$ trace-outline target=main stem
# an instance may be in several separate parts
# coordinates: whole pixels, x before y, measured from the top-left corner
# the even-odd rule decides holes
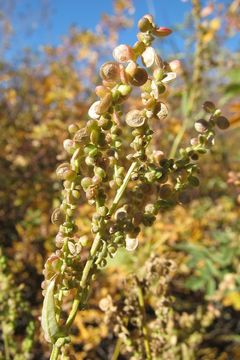
[[[80,295],[80,297],[78,293],[73,301],[72,308],[66,322],[66,326],[69,330],[73,322],[79,309],[84,302],[90,290],[90,286],[87,287],[88,278],[93,266],[98,249],[99,250],[101,243],[101,237],[99,232],[95,238],[93,242],[90,250],[88,259],[83,270],[82,276],[81,278],[80,285],[83,290]],[[112,215],[116,209],[123,195],[130,180],[132,173],[136,168],[138,163],[135,160],[131,165],[126,175],[122,184],[118,190],[115,196],[109,211],[109,215]],[[52,351],[51,355],[50,360],[57,360],[60,353],[61,347],[57,347],[56,345],[53,345]]]

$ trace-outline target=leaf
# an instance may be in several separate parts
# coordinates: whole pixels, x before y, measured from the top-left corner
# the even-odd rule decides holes
[[[55,278],[53,278],[48,286],[44,300],[43,305],[41,321],[41,323],[46,341],[53,343],[55,339],[56,341],[56,336],[59,332],[59,327],[57,322],[56,317],[55,305],[54,296]]]

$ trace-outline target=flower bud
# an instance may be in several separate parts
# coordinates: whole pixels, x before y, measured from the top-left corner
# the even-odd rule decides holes
[[[172,30],[168,28],[164,27],[160,27],[158,28],[153,30],[154,35],[160,37],[164,37],[170,35],[172,32]]]
[[[130,252],[135,250],[138,246],[138,239],[136,238],[131,238],[128,236],[127,236],[125,241],[126,243],[126,250]]]
[[[222,130],[223,130],[227,129],[230,125],[230,124],[227,118],[223,116],[218,116],[220,117],[217,117],[216,121],[216,125]]]
[[[197,121],[196,121],[194,125],[195,128],[197,132],[202,133],[203,133],[207,132],[209,128],[209,124],[208,121],[204,120],[206,119],[201,119]]]
[[[125,122],[131,127],[139,127],[145,124],[146,118],[142,111],[138,110],[131,110],[131,111],[127,113]]]
[[[119,64],[118,64],[115,62],[108,62],[104,64],[103,64],[100,69],[100,76],[101,76],[103,80],[110,81],[117,81],[119,78]]]
[[[113,52],[113,56],[115,60],[121,63],[124,63],[129,61],[134,60],[135,56],[133,49],[129,46],[124,44],[121,44],[115,48]]]

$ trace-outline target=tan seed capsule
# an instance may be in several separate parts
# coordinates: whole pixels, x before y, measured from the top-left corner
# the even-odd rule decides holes
[[[164,120],[168,115],[168,110],[167,106],[163,103],[160,103],[161,107],[160,106],[160,110],[157,114],[157,116],[160,120]]]
[[[140,127],[145,124],[146,118],[142,111],[138,110],[131,110],[131,111],[127,113],[126,118],[126,122],[129,126],[135,128]]]
[[[119,79],[119,64],[118,64],[115,62],[108,62],[104,64],[103,64],[100,69],[100,76],[101,76],[103,80],[110,81],[115,81]]]
[[[142,17],[138,22],[138,27],[141,32],[145,32],[150,31],[153,27],[152,23],[151,23],[147,17]]]
[[[61,210],[60,208],[56,208],[53,212],[51,216],[51,222],[54,224],[60,225],[64,222],[65,218],[64,214]]]
[[[124,63],[129,61],[134,60],[135,57],[133,49],[129,46],[124,44],[121,44],[115,48],[113,52],[113,56],[115,60],[121,63]]]
[[[138,239],[136,238],[131,238],[127,236],[125,241],[126,243],[126,250],[130,252],[135,250],[138,246]]]
[[[163,64],[162,60],[161,59],[158,55],[153,47],[149,46],[148,46],[144,52],[142,54],[142,61],[145,67],[146,66],[147,68],[151,68],[152,66],[162,68]]]
[[[129,82],[134,86],[138,86],[138,87],[143,85],[147,82],[148,78],[148,75],[145,69],[141,68],[137,68],[134,73],[133,76],[129,76]]]
[[[88,111],[88,114],[91,119],[98,119],[100,118],[100,114],[98,112],[98,106],[99,108],[100,101],[97,101],[93,103],[90,107]]]
[[[82,142],[88,138],[88,133],[86,128],[85,127],[81,129],[76,132],[73,139],[76,142]]]
[[[100,85],[96,87],[95,90],[97,96],[101,98],[103,98],[106,94],[110,93],[110,90],[106,87],[102,85]]]
[[[172,194],[172,188],[169,184],[165,184],[161,186],[159,193],[161,198],[165,200],[169,200],[167,199],[171,198]]]
[[[107,93],[100,101],[100,102],[97,108],[96,112],[101,115],[108,111],[108,110],[112,104],[112,95],[111,93]]]

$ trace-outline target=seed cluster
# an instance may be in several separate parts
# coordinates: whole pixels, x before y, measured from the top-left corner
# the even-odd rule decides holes
[[[175,79],[176,75],[171,69],[169,64],[163,61],[152,46],[155,37],[164,37],[171,33],[170,29],[158,27],[154,24],[152,16],[146,14],[139,22],[138,41],[131,47],[124,44],[117,46],[113,52],[114,60],[103,64],[100,69],[102,84],[96,87],[95,92],[99,99],[92,104],[88,112],[89,119],[85,127],[79,128],[75,123],[69,126],[69,138],[64,141],[63,147],[70,156],[70,160],[58,166],[56,173],[59,179],[63,181],[63,200],[61,206],[53,211],[52,222],[60,227],[56,239],[57,251],[47,260],[44,271],[45,279],[43,285],[44,293],[54,278],[54,317],[62,324],[62,306],[64,295],[74,297],[73,306],[65,325],[60,325],[61,335],[52,333],[52,339],[58,339],[67,335],[78,308],[84,308],[88,297],[91,281],[95,278],[97,270],[107,265],[107,258],[114,256],[118,248],[125,246],[128,251],[134,251],[138,245],[138,236],[142,225],[151,226],[156,218],[158,212],[184,201],[184,190],[188,187],[199,185],[196,160],[213,145],[215,124],[221,129],[228,127],[228,122],[211,102],[204,103],[204,109],[210,117],[196,122],[195,127],[199,133],[198,137],[191,140],[191,145],[185,149],[181,149],[179,159],[168,159],[161,150],[150,151],[149,145],[153,135],[151,124],[153,119],[161,121],[168,116],[168,107],[162,100],[162,95],[166,89],[167,83]],[[91,229],[94,239],[88,252],[88,257],[85,262],[82,258],[83,248],[88,248],[89,243],[76,224],[76,214],[78,206],[85,200],[94,208],[91,224]],[[141,92],[142,108],[132,109],[123,117],[123,103],[130,95],[134,87],[138,87]],[[126,157],[130,165],[127,172],[121,160],[121,153],[124,139],[122,133],[124,127],[131,129],[132,139],[129,153]],[[56,360],[62,345],[55,348]]]

